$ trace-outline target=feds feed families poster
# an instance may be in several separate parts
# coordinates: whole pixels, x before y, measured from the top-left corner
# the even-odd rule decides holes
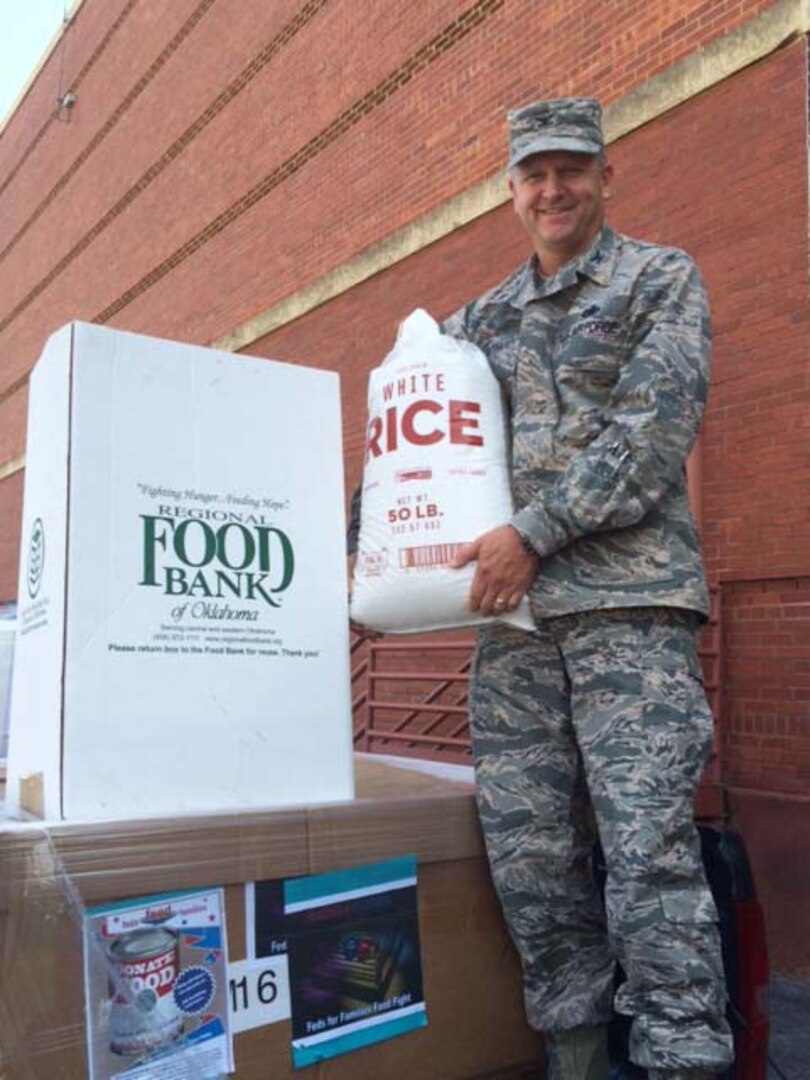
[[[422,979],[416,888],[416,859],[409,856],[361,867],[284,881],[284,903],[292,1016],[292,1054],[295,1067],[303,1067],[427,1025]]]

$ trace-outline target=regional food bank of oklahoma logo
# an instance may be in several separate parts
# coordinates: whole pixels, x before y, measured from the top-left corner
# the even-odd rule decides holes
[[[33,524],[28,550],[27,581],[29,595],[33,600],[37,595],[41,585],[45,560],[45,535],[44,528],[41,518],[36,518]]]

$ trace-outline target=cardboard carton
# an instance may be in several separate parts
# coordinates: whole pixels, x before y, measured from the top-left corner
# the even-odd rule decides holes
[[[31,377],[17,647],[11,714],[8,803],[52,819],[98,819],[338,800],[352,796],[350,692],[344,542],[343,487],[338,378],[333,373],[208,350],[77,323],[51,336]]]
[[[525,1024],[519,966],[490,883],[471,790],[465,786],[362,760],[358,761],[358,798],[351,803],[271,812],[186,817],[163,821],[70,825],[7,824],[0,831],[0,1073],[8,1080],[74,1080],[85,1075],[81,926],[83,907],[167,890],[225,885],[230,961],[245,957],[243,882],[326,871],[409,853],[416,853],[421,948],[428,1027],[294,1073],[290,1064],[290,1023],[285,1020],[235,1036],[236,1080],[286,1080],[294,1076],[333,1080],[455,1080],[478,1077],[542,1075],[540,1039]]]

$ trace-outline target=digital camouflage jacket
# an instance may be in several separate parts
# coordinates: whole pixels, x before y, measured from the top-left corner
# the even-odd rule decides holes
[[[696,436],[707,395],[711,331],[705,290],[695,264],[684,252],[634,240],[604,227],[590,249],[546,280],[536,272],[534,256],[500,284],[450,317],[444,324],[445,332],[475,342],[486,354],[506,396],[511,417],[513,490],[516,510],[512,523],[542,557],[530,597],[536,619],[595,609],[644,606],[672,606],[708,613],[708,599],[696,530],[687,500],[685,463]]]

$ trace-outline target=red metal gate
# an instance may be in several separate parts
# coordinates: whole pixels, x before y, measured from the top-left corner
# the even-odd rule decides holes
[[[467,714],[467,684],[474,638],[471,633],[429,638],[393,638],[366,640],[356,635],[352,643],[353,668],[352,675],[355,748],[359,750],[469,764],[472,760]],[[715,736],[712,756],[705,772],[695,809],[700,817],[723,817],[722,768],[723,711],[722,706],[722,606],[719,586],[711,588],[711,615],[701,634],[699,653],[703,668],[705,689],[715,718]]]

